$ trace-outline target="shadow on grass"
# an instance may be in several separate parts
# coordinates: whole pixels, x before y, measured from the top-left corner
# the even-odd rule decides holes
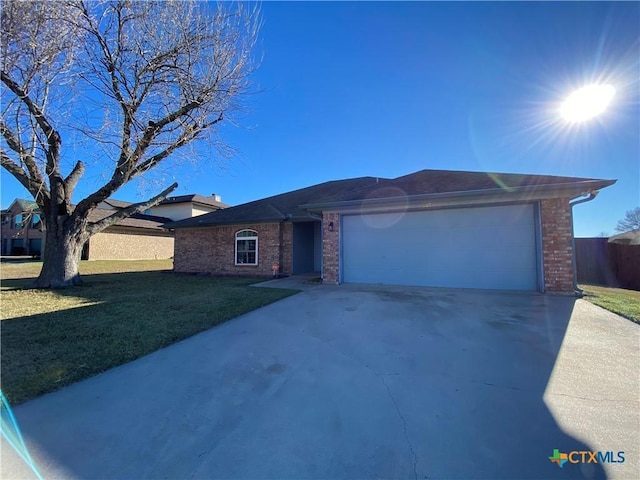
[[[261,316],[248,316],[212,334],[175,346],[170,355],[154,357],[153,362],[130,364],[130,368],[92,380],[92,388],[72,388],[22,406],[18,411],[28,440],[48,462],[79,478],[211,478],[260,478],[265,476],[299,478],[607,478],[601,464],[555,466],[549,459],[556,447],[560,452],[591,451],[595,448],[563,429],[544,399],[552,375],[568,375],[557,363],[562,352],[574,309],[575,299],[538,296],[409,291],[323,287],[301,294],[299,302],[273,305],[267,322]],[[580,402],[562,395],[552,401],[574,409]]]
[[[216,278],[179,275],[163,271],[83,275],[84,285],[58,290],[28,289],[29,279],[5,280],[3,284],[5,304],[12,304],[18,313],[21,307],[27,310],[27,304],[45,302],[46,313],[18,316],[2,320],[2,388],[11,403],[16,404],[130,361],[255,309],[294,294],[297,290],[256,289],[248,286],[257,279]]]
[[[120,272],[98,273],[81,274],[82,284],[76,287],[72,287],[56,289],[37,289],[33,285],[38,275],[15,277],[8,276],[1,278],[3,289],[19,289],[42,290],[52,290],[64,294],[64,292],[106,282],[117,280],[118,276],[123,275],[148,274],[155,273],[161,273],[179,276],[187,276],[182,274],[177,274],[169,269],[153,269],[149,270],[139,270],[132,272]],[[254,282],[261,279],[253,279]]]

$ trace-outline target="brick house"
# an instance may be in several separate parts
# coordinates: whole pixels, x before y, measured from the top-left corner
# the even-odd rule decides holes
[[[198,194],[183,195],[168,197],[157,205],[145,211],[144,214],[160,217],[166,217],[172,220],[180,220],[197,216],[222,209],[230,206],[222,202],[220,195],[212,194],[209,198]],[[121,201],[112,199],[108,199],[99,204],[98,208],[110,209],[124,208],[132,204],[129,202]]]
[[[15,199],[7,209],[1,211],[1,240],[0,247],[2,255],[28,255],[37,256],[41,253],[44,236],[39,208],[35,202],[24,199]]]
[[[224,208],[229,206],[221,202],[220,196],[214,194],[210,197],[194,194],[177,196],[169,197],[156,206],[149,209],[142,214],[137,214],[122,220],[91,237],[84,246],[81,259],[86,260],[116,260],[139,259],[167,259],[173,257],[174,245],[173,232],[164,229],[162,224],[175,220],[190,218]],[[111,199],[106,199],[90,214],[89,221],[96,222],[109,215],[115,210],[128,207],[132,203]]]
[[[589,194],[593,197],[600,189],[612,185],[616,181],[555,176],[431,170],[423,170],[393,179],[366,177],[328,182],[164,225],[175,232],[174,271],[179,272],[197,272],[218,275],[271,276],[274,270],[285,275],[319,271],[325,283],[363,283],[570,293],[574,290],[572,201]]]
[[[192,217],[227,207],[217,195],[206,197],[194,194],[171,197],[166,199],[158,205],[148,210],[143,214],[138,214],[122,220],[91,237],[84,246],[81,258],[85,260],[111,260],[165,259],[173,257],[174,243],[173,232],[164,229],[163,224],[171,221]],[[40,220],[40,210],[35,202],[22,199],[15,199],[8,209],[2,211],[2,255],[40,255],[44,246],[45,231]],[[117,210],[130,206],[131,202],[108,199],[99,204],[89,217],[89,222],[97,222]]]
[[[163,224],[171,220],[166,217],[159,217],[141,214],[137,214],[125,219],[120,220],[115,224],[108,227],[99,233],[92,235],[83,247],[81,260],[130,260],[153,259],[167,259],[173,257],[174,239],[172,233],[163,229]],[[96,209],[90,213],[89,222],[96,222],[114,213],[111,209]]]

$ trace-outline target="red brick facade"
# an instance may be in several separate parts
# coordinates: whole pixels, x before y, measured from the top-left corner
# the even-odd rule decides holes
[[[198,228],[177,229],[175,233],[174,271],[185,273],[209,273],[215,275],[244,276],[262,276],[269,277],[273,276],[272,265],[278,263],[281,274],[292,274],[292,224],[288,222],[275,223],[242,225],[232,225]],[[237,232],[244,229],[250,229],[258,232],[258,265],[235,265],[235,236]]]
[[[571,208],[568,198],[541,200],[542,245],[543,255],[544,283],[545,292],[554,293],[574,293],[573,261],[572,238],[573,238]]]
[[[339,213],[324,213],[322,225],[322,275],[323,283],[331,284],[335,284],[339,283],[339,259],[340,217]],[[333,231],[329,231],[332,225]]]
[[[221,226],[200,228],[176,229],[175,237],[174,269],[178,272],[203,272],[218,275],[259,276],[272,276],[272,264],[277,263],[282,274],[288,275],[292,273],[292,252],[293,228],[290,222],[262,224]],[[571,209],[568,198],[541,200],[542,243],[545,293],[570,293],[574,292],[573,275],[572,226]],[[336,284],[340,282],[340,258],[340,213],[324,213],[322,225],[322,281],[327,284]],[[251,229],[258,232],[258,266],[235,265],[235,234],[241,229]]]

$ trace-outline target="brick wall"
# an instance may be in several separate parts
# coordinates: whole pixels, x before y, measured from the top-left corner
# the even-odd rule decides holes
[[[284,274],[290,275],[293,270],[293,224],[290,222],[285,222],[280,224],[280,242],[281,246],[279,258],[280,272]]]
[[[322,252],[323,256],[322,269],[322,278],[324,283],[333,284],[339,283],[339,241],[340,217],[338,213],[324,213],[322,225]],[[333,232],[329,231],[329,224],[333,221]]]
[[[174,271],[188,273],[209,273],[213,275],[248,276],[272,276],[272,264],[276,263],[280,264],[280,273],[291,274],[292,268],[292,224],[288,222],[277,223],[240,225],[232,225],[198,228],[176,229],[175,237]],[[235,265],[235,236],[238,230],[249,229],[258,231],[258,265]]]
[[[165,233],[161,232],[153,235],[136,233],[124,230],[113,229],[101,232],[92,236],[89,241],[89,260],[126,260],[149,259],[163,259],[172,258],[174,251],[174,238],[169,232]]]
[[[552,293],[574,293],[573,278],[572,227],[571,209],[568,198],[561,199],[549,199],[541,201],[541,211],[544,281],[545,291]]]

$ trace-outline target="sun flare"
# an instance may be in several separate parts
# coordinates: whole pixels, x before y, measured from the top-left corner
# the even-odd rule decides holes
[[[560,109],[560,114],[566,121],[574,123],[585,121],[600,115],[607,107],[615,95],[616,91],[615,86],[608,84],[603,85],[590,85],[582,88],[574,92],[565,100]]]

